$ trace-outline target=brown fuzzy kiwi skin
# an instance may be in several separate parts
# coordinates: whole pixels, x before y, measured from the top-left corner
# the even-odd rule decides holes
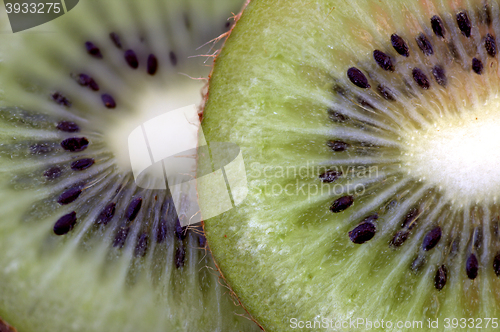
[[[229,294],[235,303],[236,306],[239,306],[244,309],[248,316],[247,318],[251,320],[263,331],[265,331],[265,330],[261,324],[253,317],[240,300],[227,281],[217,263],[207,242],[207,247],[209,251],[212,256],[213,262],[216,268],[220,275],[219,279],[219,283],[224,287],[228,289]],[[203,230],[204,228],[204,223],[202,220]],[[0,332],[4,332],[2,331],[0,330]]]
[[[240,12],[232,17],[234,23],[229,31],[216,38],[216,41],[223,40],[223,43],[221,47],[214,57],[211,71],[208,78],[208,82],[204,90],[203,99],[202,103],[200,107],[200,122],[203,118],[203,111],[207,101],[209,97],[209,89],[210,83],[215,65],[218,59],[220,52],[224,46],[227,39],[231,34],[234,28],[243,14],[244,11],[252,0],[246,0],[245,4]],[[210,247],[209,241],[207,238],[207,248],[212,256],[213,262],[216,268],[220,275],[219,279],[220,284],[224,287],[228,289],[229,294],[237,306],[241,306],[245,311],[250,319],[263,331],[266,331],[263,327],[249,312],[233,290],[227,281],[214,256]],[[202,222],[203,231],[205,234],[205,223],[203,219]]]
[[[11,326],[7,324],[7,323],[0,318],[0,332],[17,332],[17,330]]]
[[[222,40],[223,42],[221,46],[218,50],[213,57],[212,67],[210,72],[208,76],[208,80],[206,85],[203,90],[202,97],[202,103],[200,104],[199,111],[200,123],[203,117],[203,112],[207,101],[209,97],[209,90],[210,82],[212,78],[213,71],[215,67],[215,64],[219,56],[220,52],[224,47],[225,43],[227,39],[231,34],[236,25],[243,14],[244,11],[252,0],[246,0],[241,10],[238,14],[233,15],[231,18],[234,22],[229,30],[215,39],[214,38],[214,42],[218,42],[218,41]]]

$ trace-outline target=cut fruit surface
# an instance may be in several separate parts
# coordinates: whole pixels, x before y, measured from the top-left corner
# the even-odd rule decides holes
[[[387,322],[375,330],[430,330],[429,322],[439,321],[438,330],[454,330],[471,317],[475,323],[464,327],[471,330],[500,314],[500,246],[498,193],[500,189],[499,163],[500,121],[499,70],[497,48],[500,31],[500,9],[498,1],[280,1],[254,0],[246,8],[215,62],[202,124],[207,142],[230,142],[240,146],[245,163],[248,188],[246,200],[228,212],[205,221],[204,225],[210,247],[221,271],[246,308],[268,331],[286,331],[301,328],[334,331],[369,330],[369,323]]]
[[[243,5],[239,0],[141,1],[82,1],[64,16],[36,28],[14,34],[5,29],[0,36],[0,316],[21,332],[41,331],[255,331],[259,328],[244,316],[244,310],[234,304],[211,259],[201,227],[181,227],[180,221],[188,217],[173,204],[173,195],[168,189],[149,189],[135,182],[130,162],[136,155],[129,155],[129,135],[146,121],[181,107],[200,103],[210,63],[203,54],[211,54],[218,46],[208,42],[229,30],[233,21],[227,19]],[[151,159],[146,146],[143,152],[151,164]],[[0,26],[4,29],[7,25],[3,16]],[[178,142],[162,142],[166,145]]]

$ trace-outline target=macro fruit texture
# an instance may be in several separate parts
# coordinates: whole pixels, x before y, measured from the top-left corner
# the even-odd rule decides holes
[[[498,38],[500,34],[500,10],[498,1],[366,1],[283,1],[253,0],[247,6],[215,62],[202,123],[207,142],[232,142],[241,148],[246,168],[248,195],[242,204],[215,218],[205,220],[204,227],[216,263],[245,307],[266,330],[277,331],[322,329],[327,331],[402,330],[496,330],[500,311],[500,246],[498,194],[500,187],[500,150]]]
[[[130,132],[148,120],[172,110],[192,104],[199,104],[210,66],[210,54],[218,48],[216,43],[207,43],[229,31],[232,22],[229,18],[242,7],[242,2],[229,0],[157,1],[107,1],[82,1],[72,10],[56,20],[29,30],[13,34],[9,31],[7,18],[2,10],[0,47],[0,317],[20,331],[254,331],[258,329],[234,303],[213,264],[200,227],[181,227],[180,219],[188,217],[174,207],[172,195],[168,190],[143,188],[133,180],[128,145]]]

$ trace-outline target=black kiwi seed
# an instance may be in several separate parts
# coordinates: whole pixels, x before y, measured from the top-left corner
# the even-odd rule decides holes
[[[59,177],[62,173],[61,167],[55,166],[46,170],[43,174],[48,180],[53,180]]]
[[[67,151],[74,152],[79,152],[84,150],[88,147],[89,141],[84,137],[73,137],[63,140],[61,143],[62,148]]]
[[[472,61],[472,69],[476,74],[481,75],[483,71],[483,65],[482,61],[476,58],[473,58]]]
[[[376,229],[375,225],[371,222],[363,222],[357,226],[351,231],[349,233],[349,237],[352,242],[356,244],[362,244],[372,239],[376,233]]]
[[[85,158],[72,162],[71,165],[71,169],[78,171],[81,171],[86,169],[92,166],[94,163],[95,162],[93,158]]]
[[[96,58],[103,58],[103,57],[99,48],[91,42],[87,41],[85,44],[86,49],[88,53],[92,56]]]
[[[496,275],[496,276],[500,276],[500,251],[499,254],[498,252],[494,258],[493,263],[493,268]]]
[[[107,94],[103,94],[101,97],[102,101],[106,108],[111,109],[117,108],[116,107],[116,103],[114,99],[111,95]]]
[[[56,92],[51,95],[52,100],[54,100],[57,104],[68,107],[71,107],[72,103],[64,96],[60,93],[58,92]]]
[[[116,208],[116,203],[112,202],[107,205],[100,213],[96,220],[96,224],[101,224],[105,225],[110,222],[113,218],[115,214]]]
[[[355,67],[352,67],[348,69],[347,74],[348,77],[351,82],[355,85],[361,88],[367,89],[371,87],[366,77],[359,69]]]
[[[157,73],[158,66],[158,62],[156,56],[152,54],[151,53],[148,57],[147,64],[147,71],[149,75],[155,75],[156,71]]]
[[[488,33],[485,38],[485,48],[489,56],[494,57],[496,56],[497,50],[496,44],[495,37]]]
[[[432,46],[430,42],[425,35],[421,33],[416,39],[417,44],[422,52],[425,54],[423,55],[429,56],[433,54],[434,53],[433,50]]]
[[[432,72],[433,75],[435,79],[438,84],[444,87],[447,85],[447,80],[446,75],[444,70],[441,66],[437,65],[433,67]]]
[[[64,235],[71,231],[76,224],[77,220],[76,213],[75,211],[72,212],[67,214],[59,218],[55,224],[54,223],[53,232],[57,235]]]
[[[445,34],[445,30],[443,22],[439,16],[437,15],[436,15],[431,18],[431,25],[432,29],[436,36],[443,38],[444,38]]]
[[[469,38],[471,34],[471,23],[469,18],[467,12],[463,11],[456,15],[457,22],[458,26],[462,33],[465,37]]]
[[[80,130],[79,126],[75,123],[70,121],[62,121],[58,123],[57,128],[59,130],[65,132],[79,132]]]
[[[392,34],[391,37],[391,41],[392,45],[397,52],[401,55],[407,57],[409,56],[409,49],[407,44],[404,40],[403,38],[396,34]]]
[[[77,82],[82,86],[86,86],[90,88],[91,90],[95,91],[99,91],[99,86],[95,81],[93,78],[86,74],[80,73],[82,74],[79,74]]]
[[[130,202],[126,212],[126,217],[129,221],[133,221],[137,216],[141,208],[142,204],[142,199],[141,197],[137,197]]]
[[[392,93],[388,88],[381,84],[379,85],[378,85],[377,89],[381,96],[386,100],[390,101],[394,101],[395,99]]]
[[[337,152],[341,152],[346,150],[350,145],[347,143],[340,141],[330,141],[326,144],[334,151]]]
[[[466,263],[466,271],[468,278],[472,280],[476,278],[478,274],[478,261],[476,255],[473,253],[468,256]]]
[[[392,59],[386,54],[379,50],[375,50],[373,53],[373,56],[377,64],[383,69],[387,71],[394,71],[394,66],[392,62]]]
[[[345,196],[341,197],[334,201],[330,208],[331,212],[336,213],[342,212],[343,211],[347,209],[354,204],[354,197],[349,195],[350,196]]]
[[[130,50],[126,50],[124,54],[124,57],[129,66],[134,69],[137,69],[139,65],[139,62],[135,52],[133,50],[129,49]]]
[[[438,290],[442,290],[446,284],[447,280],[447,270],[445,266],[446,265],[441,265],[437,270],[435,278],[435,288]]]
[[[424,251],[428,251],[435,247],[438,243],[441,238],[442,234],[441,226],[440,228],[439,226],[428,232],[425,236],[422,244],[422,248]]]
[[[119,37],[116,33],[112,32],[111,34],[110,32],[110,37],[116,47],[121,49],[122,47],[122,45]]]
[[[422,70],[418,68],[414,68],[412,72],[412,75],[414,80],[420,87],[421,88],[425,90],[429,89],[430,85],[430,82],[426,75],[424,74]]]
[[[62,205],[66,205],[71,203],[75,201],[80,195],[82,192],[82,186],[78,185],[65,190],[58,198],[58,203]]]
[[[338,178],[342,176],[342,173],[338,171],[328,170],[320,175],[319,177],[323,183],[331,183],[338,179]]]

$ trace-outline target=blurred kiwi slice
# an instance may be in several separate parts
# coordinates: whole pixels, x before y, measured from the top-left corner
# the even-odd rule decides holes
[[[245,162],[248,190],[246,200],[228,212],[205,221],[204,228],[216,263],[243,304],[267,331],[324,329],[329,331],[410,330],[439,330],[497,328],[500,311],[500,247],[498,194],[500,187],[499,158],[499,83],[498,47],[500,7],[498,1],[328,1],[281,1],[253,0],[246,8],[216,60],[202,123],[207,142],[230,142],[239,145]]]
[[[132,130],[158,115],[191,104],[199,104],[210,67],[210,56],[197,56],[214,53],[219,46],[209,42],[231,29],[231,15],[241,9],[242,2],[237,0],[179,1],[175,0],[107,1],[82,1],[67,14],[49,23],[15,34],[9,33],[6,19],[2,20],[0,79],[0,201],[0,317],[20,331],[252,331],[258,328],[235,303],[212,262],[201,227],[182,227],[179,219],[186,218],[174,206],[170,190],[151,190],[137,185],[131,172],[127,137]]]

